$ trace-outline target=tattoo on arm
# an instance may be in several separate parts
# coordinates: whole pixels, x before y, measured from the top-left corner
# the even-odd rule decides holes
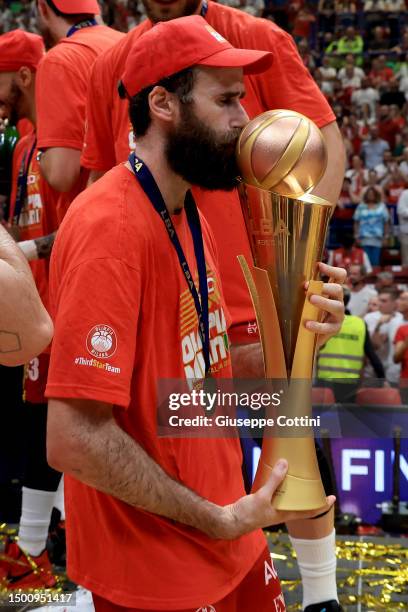
[[[9,332],[5,330],[0,330],[0,354],[20,351],[22,348],[21,342],[19,334],[13,332]]]
[[[50,256],[57,232],[53,232],[53,233],[46,236],[41,237],[34,240],[36,247],[39,260],[40,259],[47,258]]]

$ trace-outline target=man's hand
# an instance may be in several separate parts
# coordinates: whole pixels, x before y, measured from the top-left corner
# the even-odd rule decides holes
[[[326,505],[318,509],[310,511],[280,511],[273,508],[271,502],[275,492],[287,473],[288,465],[286,460],[280,459],[275,465],[268,481],[256,492],[242,497],[235,503],[225,506],[218,522],[214,523],[214,533],[208,534],[216,538],[232,540],[257,529],[295,520],[312,518],[330,509],[336,500],[334,496],[328,496]]]
[[[317,343],[317,349],[324,345],[330,338],[338,333],[344,320],[344,310],[343,291],[342,286],[345,282],[347,277],[347,273],[345,269],[328,265],[321,262],[318,265],[322,275],[329,277],[329,282],[323,284],[323,291],[322,295],[310,295],[310,302],[321,310],[324,314],[321,322],[307,321],[305,325],[307,329],[318,334]],[[305,283],[306,290],[309,283]]]

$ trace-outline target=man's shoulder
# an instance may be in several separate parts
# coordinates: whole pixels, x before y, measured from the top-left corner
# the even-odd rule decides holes
[[[291,38],[290,35],[270,20],[256,17],[238,9],[210,1],[207,21],[227,37],[232,44],[236,44],[246,40],[248,45],[252,44],[262,45],[258,48],[264,48],[275,42],[278,44],[282,41]]]
[[[114,44],[102,52],[97,58],[94,64],[93,70],[99,72],[111,75],[116,74],[118,70],[121,76],[126,59],[135,40],[139,38],[146,31],[151,28],[150,21],[146,20],[124,35]]]
[[[55,254],[64,261],[66,269],[73,269],[85,261],[109,257],[120,259],[133,266],[141,247],[146,241],[149,234],[150,210],[147,206],[143,206],[146,196],[131,173],[123,163],[109,171],[101,178],[80,194],[72,203],[59,229]]]

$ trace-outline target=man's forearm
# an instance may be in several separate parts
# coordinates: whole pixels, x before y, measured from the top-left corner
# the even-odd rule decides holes
[[[0,364],[11,366],[25,363],[40,353],[50,342],[52,335],[52,323],[40,299],[30,270],[24,256],[8,233],[0,225]]]
[[[162,468],[147,454],[143,448],[118,426],[111,413],[111,408],[105,404],[100,404],[100,412],[103,416],[97,420],[89,415],[95,414],[95,402],[79,400],[49,400],[47,445],[48,449],[48,462],[56,469],[69,473],[86,484],[138,508],[179,522],[198,529],[211,537],[216,537],[222,520],[223,508],[204,499],[166,474]],[[66,426],[76,434],[71,436],[67,448],[67,441],[60,438],[65,426],[61,428],[61,422],[64,418],[65,410],[64,405],[68,402],[76,427]]]
[[[313,189],[312,193],[328,201],[334,205],[336,204],[340,193],[344,178],[345,167],[346,159],[345,150],[342,137],[335,121],[321,128],[322,133],[325,139],[328,153],[328,161],[326,171],[317,186]]]

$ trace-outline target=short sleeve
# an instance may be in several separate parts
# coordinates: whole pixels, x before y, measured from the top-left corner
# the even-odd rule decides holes
[[[390,214],[388,209],[386,205],[384,204],[382,205],[383,215],[384,221],[386,222],[390,221]]]
[[[82,150],[83,145],[85,114],[85,103],[84,94],[87,84],[84,78],[80,78],[80,70],[73,71],[69,65],[56,58],[49,58],[45,57],[37,70],[36,85],[37,130],[38,148],[43,149],[54,147],[64,147]]]
[[[253,80],[260,93],[265,109],[287,109],[294,110],[305,115],[314,121],[320,128],[336,120],[335,116],[329,104],[303,63],[291,36],[282,30],[267,30],[264,20],[257,20],[257,44],[254,48],[271,51],[274,55],[274,60],[271,68],[267,71],[258,76],[254,76]],[[262,25],[262,32],[259,26]]]
[[[107,83],[106,74],[107,66],[104,54],[98,57],[93,66],[87,94],[85,132],[83,148],[81,159],[81,165],[91,170],[106,171],[116,165],[115,147],[114,149],[115,138],[112,128],[112,105],[111,101],[112,97],[112,83]]]
[[[404,326],[402,326],[397,329],[394,339],[394,344],[396,344],[399,342],[404,340],[406,336]]]
[[[46,397],[87,399],[109,403],[126,408],[130,401],[130,386],[134,364],[137,329],[141,298],[140,273],[120,260],[111,258],[101,258],[82,263],[63,278],[56,301],[53,288],[55,280],[51,277],[55,331],[52,346],[50,367],[46,392]]]

